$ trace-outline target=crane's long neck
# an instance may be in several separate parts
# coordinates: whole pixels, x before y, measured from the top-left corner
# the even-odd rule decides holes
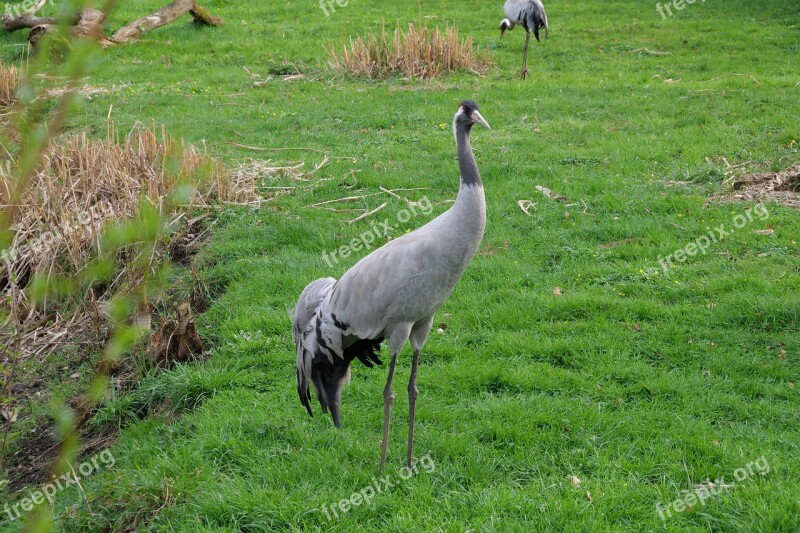
[[[456,140],[458,151],[458,157],[461,182],[461,188],[477,186],[482,187],[480,175],[472,150],[470,142],[470,127],[472,126],[457,122],[454,127]]]
[[[486,221],[486,207],[483,187],[477,164],[472,152],[470,141],[470,125],[463,124],[456,122],[454,128],[457,146],[460,175],[460,186],[458,195],[448,217],[454,230],[453,242],[462,242],[465,255],[464,258],[467,263],[477,249],[484,232]]]

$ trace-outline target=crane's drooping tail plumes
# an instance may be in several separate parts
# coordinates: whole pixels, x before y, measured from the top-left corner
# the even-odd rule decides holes
[[[299,397],[309,414],[313,416],[310,400],[309,381],[311,381],[323,413],[330,411],[335,426],[340,427],[340,404],[343,387],[350,380],[350,365],[353,359],[357,358],[368,367],[372,367],[374,363],[383,364],[377,354],[383,339],[359,339],[343,348],[347,326],[337,321],[334,316],[327,319],[323,309],[323,303],[332,290],[336,282],[335,278],[321,278],[309,284],[301,294],[292,317],[293,325],[292,334],[297,350],[297,389]]]

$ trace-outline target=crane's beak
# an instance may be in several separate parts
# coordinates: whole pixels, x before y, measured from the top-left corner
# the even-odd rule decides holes
[[[483,126],[488,129],[492,129],[491,128],[488,123],[477,110],[474,110],[471,114],[471,118],[473,123],[481,124]]]
[[[500,30],[500,39],[502,39],[505,31],[505,27],[502,27]]]

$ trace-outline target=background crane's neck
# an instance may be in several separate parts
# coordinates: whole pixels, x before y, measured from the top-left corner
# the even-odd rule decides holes
[[[458,152],[458,157],[461,182],[461,188],[478,186],[476,187],[482,187],[480,175],[472,150],[470,142],[470,130],[473,125],[456,122],[454,125],[454,129]]]

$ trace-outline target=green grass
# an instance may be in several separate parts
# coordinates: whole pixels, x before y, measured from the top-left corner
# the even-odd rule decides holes
[[[315,185],[252,210],[225,210],[207,248],[195,260],[201,276],[221,295],[198,322],[214,347],[207,361],[160,374],[102,411],[100,421],[125,425],[113,450],[115,465],[82,481],[92,503],[57,523],[62,529],[237,530],[513,531],[578,530],[790,531],[800,528],[800,396],[796,384],[800,363],[800,222],[797,211],[768,203],[769,219],[756,219],[668,273],[654,274],[660,260],[753,206],[706,201],[723,187],[723,155],[731,164],[752,161],[777,170],[799,161],[800,8],[780,0],[697,2],[664,21],[651,2],[549,1],[550,39],[532,44],[529,81],[517,81],[524,36],[519,29],[498,40],[502,3],[469,0],[421,3],[430,24],[453,23],[493,53],[497,66],[484,78],[461,74],[429,82],[352,80],[327,73],[323,44],[378,27],[381,18],[403,24],[417,19],[417,3],[355,0],[326,18],[313,2],[209,2],[205,6],[228,21],[223,29],[195,28],[185,21],[154,31],[140,43],[101,52],[88,84],[123,89],[88,100],[69,125],[103,135],[109,107],[122,130],[152,119],[232,164],[250,156],[318,163],[319,152],[254,152],[229,144],[320,149],[340,158],[314,176]],[[374,217],[348,226],[349,215],[305,207],[312,203],[390,187],[427,187],[408,196],[430,198],[438,215],[456,195],[457,168],[450,121],[462,98],[475,98],[493,129],[475,131],[473,142],[486,189],[489,220],[482,250],[435,319],[449,327],[432,335],[421,357],[416,450],[436,465],[329,522],[318,509],[349,497],[377,479],[385,370],[357,367],[343,398],[343,429],[336,431],[327,417],[308,418],[296,397],[288,311],[307,282],[325,275],[339,276],[363,254],[330,267],[321,258],[386,217],[392,222],[404,205],[396,199]],[[664,522],[655,510],[706,479],[732,481],[735,470],[763,457],[771,468]],[[397,482],[405,455],[409,353],[403,352],[399,361],[388,472]],[[160,5],[160,1],[125,2],[111,19],[112,29]],[[57,515],[84,503],[74,488],[60,493]],[[3,60],[13,60],[24,35],[4,39]],[[549,186],[577,206],[547,200],[533,186]],[[304,80],[283,82],[277,72],[305,72]],[[527,217],[516,204],[521,198],[538,203]],[[401,224],[396,234],[425,223],[433,215]],[[373,196],[355,207],[374,208],[384,200]],[[142,406],[155,408],[150,418],[135,419]],[[307,185],[277,179],[275,185]]]

